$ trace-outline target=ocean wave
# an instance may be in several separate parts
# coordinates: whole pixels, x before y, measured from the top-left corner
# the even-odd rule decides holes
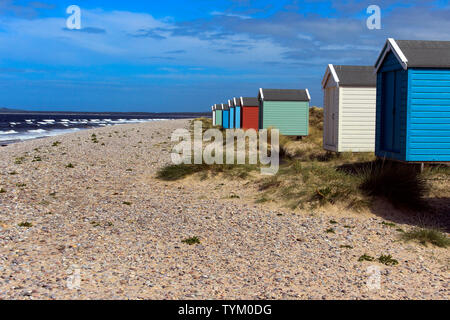
[[[0,131],[0,135],[6,135],[17,134],[18,132],[14,130],[10,130],[8,131]]]

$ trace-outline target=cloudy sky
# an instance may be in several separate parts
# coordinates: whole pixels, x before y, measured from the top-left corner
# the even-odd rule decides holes
[[[221,103],[234,96],[256,96],[259,88],[310,88],[313,105],[322,105],[321,79],[328,64],[373,65],[387,37],[404,39],[450,40],[450,4],[449,0],[409,1],[368,1],[348,0],[344,1],[246,0],[135,0],[120,1],[110,0],[58,0],[38,1],[0,0],[0,107],[19,108],[33,110],[124,111],[206,111],[213,103]],[[369,30],[366,25],[367,9],[372,3],[381,7],[382,30]],[[66,29],[67,9],[71,4],[81,7],[81,30]]]

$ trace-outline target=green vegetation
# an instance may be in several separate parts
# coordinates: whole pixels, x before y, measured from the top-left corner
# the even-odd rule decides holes
[[[19,157],[15,159],[15,164],[16,164],[18,165],[23,164],[24,160],[25,162],[25,157]]]
[[[52,146],[52,147],[56,147],[62,144],[60,143],[62,142],[57,141],[53,143]]]
[[[351,249],[353,249],[353,247],[349,245],[341,245],[340,248]]]
[[[450,174],[450,166],[428,166],[422,174],[414,165],[399,164],[376,160],[374,153],[354,153],[350,152],[338,153],[328,152],[323,149],[323,109],[312,107],[310,111],[310,135],[299,140],[295,137],[280,136],[280,170],[275,176],[263,177],[259,175],[260,164],[254,165],[231,165],[219,164],[209,165],[205,164],[197,165],[184,164],[178,165],[169,165],[159,170],[157,177],[162,180],[173,181],[196,175],[203,180],[221,175],[225,178],[245,178],[257,184],[262,193],[257,196],[257,203],[274,201],[291,209],[315,210],[316,208],[328,205],[338,205],[358,212],[371,207],[376,198],[385,199],[396,207],[412,210],[423,210],[428,208],[427,197],[450,197],[450,189],[447,182]],[[201,118],[195,120],[202,121],[204,131],[213,127],[210,119]],[[268,133],[270,142],[271,129]]]
[[[71,163],[68,164],[64,167],[69,168],[74,168],[74,165]]]
[[[396,227],[396,224],[394,223],[389,223],[384,221],[380,223],[383,224],[381,225],[392,227]]]
[[[37,156],[34,156],[34,157],[32,161],[33,162],[41,162],[42,161],[41,157]]]
[[[330,233],[335,234],[335,230],[332,228],[330,228],[326,230],[326,233]]]
[[[4,189],[4,188],[0,188],[0,194],[8,192]]]
[[[190,245],[200,244],[200,239],[197,237],[196,236],[182,240],[182,244],[183,243]]]
[[[17,183],[16,186],[20,188],[26,187],[26,184],[24,183]]]
[[[27,222],[23,222],[18,224],[19,227],[30,228],[33,226],[32,223]]]
[[[11,172],[10,171],[9,175],[15,175],[19,174],[15,171]]]
[[[129,206],[133,205],[132,204],[131,202],[125,201],[124,200],[123,204]]]
[[[388,266],[393,266],[398,265],[398,261],[394,259],[393,259],[391,255],[382,255],[378,258],[378,262],[379,262]]]
[[[438,230],[430,229],[416,229],[411,231],[402,233],[401,238],[405,241],[417,241],[426,247],[428,243],[434,245],[438,247],[446,248],[446,247],[450,246],[450,239],[445,234]]]
[[[410,166],[390,164],[378,163],[366,175],[365,179],[361,185],[361,189],[369,196],[376,196],[384,198],[397,207],[405,208],[415,210],[427,208],[424,197],[428,190],[427,182],[414,166]]]
[[[359,262],[368,261],[370,262],[375,260],[375,258],[370,256],[366,254],[362,255],[358,260]]]

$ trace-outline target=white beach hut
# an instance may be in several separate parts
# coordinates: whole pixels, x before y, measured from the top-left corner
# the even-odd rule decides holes
[[[216,124],[216,113],[215,106],[213,106],[211,107],[212,111],[212,123],[214,127]]]
[[[375,146],[376,98],[376,75],[373,66],[337,66],[329,64],[322,82],[322,87],[324,91],[324,120],[323,143],[325,150],[337,152],[375,152]]]

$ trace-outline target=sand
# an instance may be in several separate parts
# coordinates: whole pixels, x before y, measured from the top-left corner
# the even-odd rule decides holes
[[[255,203],[255,187],[244,180],[224,180],[219,178],[203,181],[194,177],[179,182],[166,182],[155,179],[157,169],[170,162],[170,136],[174,129],[188,126],[188,120],[175,120],[107,127],[15,144],[0,148],[0,185],[6,192],[0,194],[0,299],[449,299],[449,250],[399,241],[397,228],[408,230],[413,226],[400,224],[394,227],[383,224],[384,219],[374,214],[358,214],[337,210],[326,212],[296,212]],[[400,263],[395,266],[387,266],[377,262],[359,262],[358,258],[364,254],[376,257],[389,254]],[[367,283],[374,283],[373,270],[379,270],[380,286],[367,287]],[[187,245],[182,240],[196,236],[201,244]],[[336,233],[326,233],[332,227]],[[229,197],[235,193],[240,199]]]

